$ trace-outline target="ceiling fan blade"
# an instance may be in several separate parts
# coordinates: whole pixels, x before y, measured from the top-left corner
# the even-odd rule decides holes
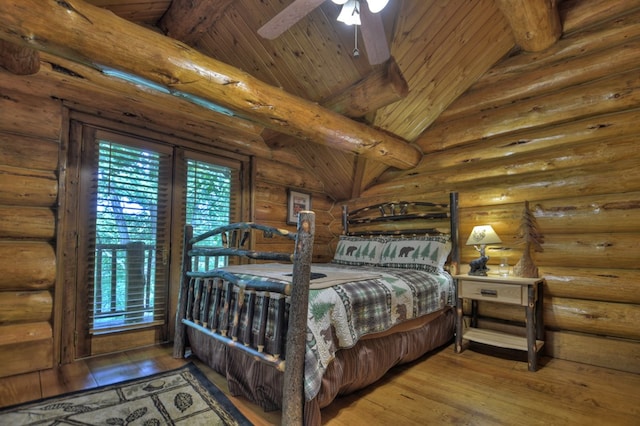
[[[267,39],[275,39],[308,14],[320,5],[325,0],[296,0],[288,6],[261,27],[257,31],[260,36]]]
[[[390,53],[383,23],[380,13],[375,14],[370,11],[368,5],[363,5],[361,1],[360,14],[362,23],[360,28],[367,55],[370,65],[376,65],[384,62],[390,57]]]

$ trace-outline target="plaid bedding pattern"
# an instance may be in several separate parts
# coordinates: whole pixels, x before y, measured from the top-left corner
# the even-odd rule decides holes
[[[453,281],[449,274],[444,272],[436,274],[422,270],[397,269],[366,266],[366,271],[379,273],[379,277],[310,291],[307,340],[307,347],[305,357],[305,396],[307,400],[313,399],[319,391],[322,377],[328,365],[334,358],[337,350],[354,346],[360,337],[369,334],[385,331],[402,322],[434,312],[452,303],[454,291]],[[273,329],[274,318],[268,316],[266,329]],[[260,279],[256,276],[241,274],[242,279]],[[359,266],[331,265],[353,269]],[[253,317],[253,327],[260,326]],[[286,336],[286,330],[282,330],[282,336]],[[240,326],[247,327],[248,323]]]

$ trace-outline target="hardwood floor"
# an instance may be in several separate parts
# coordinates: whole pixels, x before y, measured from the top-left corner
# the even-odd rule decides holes
[[[518,353],[497,352],[478,346],[455,355],[452,346],[448,346],[409,365],[396,367],[376,385],[339,399],[323,410],[323,423],[329,425],[352,425],[356,424],[383,425],[429,425],[452,424],[479,425],[640,425],[640,375],[548,358],[543,358],[536,373],[528,372],[524,358]],[[7,406],[40,398],[117,382],[179,367],[189,361],[172,359],[170,346],[158,346],[83,360],[57,369],[0,379],[0,406]],[[280,424],[279,412],[266,413],[243,398],[229,398],[256,425]],[[222,377],[195,359],[193,360],[218,387],[228,394],[228,389]]]

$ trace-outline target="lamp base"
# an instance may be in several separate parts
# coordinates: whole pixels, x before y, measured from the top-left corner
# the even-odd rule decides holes
[[[477,259],[473,259],[469,264],[470,268],[468,275],[479,276],[487,276],[488,269],[486,266],[487,261],[489,260],[489,256],[481,256]]]

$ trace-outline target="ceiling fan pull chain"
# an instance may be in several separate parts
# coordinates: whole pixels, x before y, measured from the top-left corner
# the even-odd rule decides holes
[[[360,53],[358,49],[358,25],[354,25],[354,36],[355,34],[354,40],[354,44],[353,57],[357,58],[358,56],[359,58]]]

